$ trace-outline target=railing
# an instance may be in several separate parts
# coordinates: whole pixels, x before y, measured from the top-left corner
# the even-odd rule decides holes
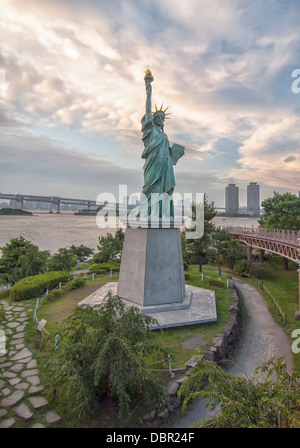
[[[283,242],[294,245],[300,247],[299,240],[300,242],[300,231],[294,230],[269,229],[262,228],[246,227],[237,227],[229,226],[225,228],[229,233],[233,234],[244,235],[255,236],[270,240]]]

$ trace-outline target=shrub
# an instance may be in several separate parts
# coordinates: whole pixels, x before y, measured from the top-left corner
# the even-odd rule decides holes
[[[112,272],[119,272],[120,268],[120,265],[105,263],[94,263],[96,264],[91,264],[89,267],[89,271],[92,272],[98,273],[98,271],[102,271],[102,273],[109,273],[111,269]]]
[[[8,298],[10,294],[10,290],[9,289],[5,289],[7,290],[0,291],[0,300],[6,298]]]
[[[100,269],[96,270],[92,270],[91,269],[90,274],[95,274],[99,275],[103,274],[107,274],[107,271],[103,269]]]
[[[101,407],[101,400],[109,397],[119,406],[119,415],[126,418],[130,412],[139,412],[141,416],[154,409],[158,411],[165,408],[167,404],[167,397],[165,389],[161,382],[153,380],[147,361],[149,356],[158,356],[162,359],[166,357],[167,352],[157,342],[154,333],[150,330],[150,326],[158,323],[152,317],[142,314],[137,307],[126,308],[123,302],[119,297],[108,294],[100,306],[97,313],[89,307],[82,309],[77,308],[74,313],[66,320],[60,333],[66,342],[53,360],[57,367],[56,374],[58,378],[64,377],[68,380],[69,391],[73,391],[77,396],[80,411],[84,411],[88,415],[97,415]]]
[[[87,280],[88,279],[80,278],[76,278],[69,283],[72,287],[72,289],[76,289],[84,286]]]
[[[240,261],[234,265],[233,269],[238,273],[249,272],[249,270],[248,265],[246,260],[242,260]]]
[[[50,293],[49,293],[48,297],[53,298],[60,297],[63,293],[64,291],[60,289],[57,289],[55,290]]]
[[[10,296],[11,300],[17,301],[35,298],[40,296],[47,290],[54,289],[59,283],[68,281],[70,277],[68,273],[59,271],[53,271],[33,276],[27,277],[21,280],[11,287],[10,292]]]
[[[209,278],[209,283],[210,285],[215,287],[219,287],[219,288],[224,286],[223,282],[221,280],[213,278],[211,278],[210,280]]]

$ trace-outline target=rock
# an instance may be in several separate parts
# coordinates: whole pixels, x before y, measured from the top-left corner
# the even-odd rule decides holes
[[[183,376],[185,377],[182,377],[175,381],[179,384],[180,387],[188,378],[188,376]]]
[[[1,390],[1,393],[6,396],[10,394],[10,392],[11,392],[9,388],[5,388]]]
[[[8,418],[10,419],[3,420],[0,424],[0,428],[8,428],[12,426],[15,422],[15,419],[13,418]]]
[[[10,342],[10,345],[14,345],[23,344],[24,342],[24,338],[21,338],[17,339],[17,338],[13,340]]]
[[[19,360],[25,358],[32,357],[32,353],[26,348],[23,348],[21,351],[13,356],[12,361]]]
[[[42,424],[40,423],[36,423],[32,426],[30,427],[33,428],[44,428],[46,427]]]
[[[171,397],[176,395],[178,391],[180,386],[179,385],[177,382],[174,382],[168,387],[168,391],[167,392],[170,397],[171,395]]]
[[[22,390],[26,390],[29,386],[30,385],[26,382],[21,382],[23,383],[20,383],[14,386],[16,388],[14,389]]]
[[[30,376],[25,379],[30,382],[32,386],[36,386],[40,384],[40,380],[38,376],[34,375],[36,376]]]
[[[27,369],[32,369],[37,367],[37,361],[33,359],[27,364]]]
[[[7,406],[12,406],[22,399],[25,391],[19,390],[15,392],[8,397],[2,400],[1,405],[2,406],[6,407]]]
[[[43,390],[44,390],[44,386],[40,385],[37,386],[33,385],[29,388],[28,392],[30,393],[30,394],[39,392]]]
[[[24,378],[32,376],[37,375],[39,374],[39,370],[37,369],[30,369],[28,370],[24,370],[21,375]]]
[[[62,419],[61,418],[55,411],[48,411],[46,415],[46,419],[47,423],[52,424],[57,422]]]
[[[17,378],[13,378],[9,380],[10,385],[13,386],[14,386],[20,382],[21,380],[20,378],[16,377]]]
[[[32,413],[26,404],[23,403],[18,406],[14,408],[14,410],[17,414],[19,416],[25,419],[26,420],[32,417],[33,414]]]
[[[18,372],[23,369],[23,364],[21,363],[17,364],[14,364],[16,365],[12,366],[10,370],[14,372]]]
[[[1,375],[6,378],[14,378],[18,375],[16,373],[8,371],[5,372]]]
[[[202,355],[194,355],[187,363],[186,367],[188,368],[186,369],[190,369],[194,367],[198,364],[198,360],[199,362],[202,358]]]
[[[9,322],[8,324],[7,322],[7,327],[11,328],[15,328],[19,326],[19,322]]]
[[[0,369],[5,369],[3,368],[10,367],[12,364],[12,362],[5,362],[7,363],[0,364]]]
[[[7,410],[5,409],[0,409],[0,418],[7,414]]]
[[[170,410],[166,409],[162,411],[158,414],[158,418],[161,420],[166,420],[169,416],[169,411]]]
[[[16,339],[23,338],[25,336],[25,332],[19,332],[21,333],[17,333],[11,337],[14,339]]]
[[[172,405],[174,408],[175,409],[179,408],[182,404],[182,400],[180,398],[174,397],[172,400]]]
[[[48,404],[48,401],[43,397],[30,397],[28,398],[31,403],[35,409],[42,407]]]

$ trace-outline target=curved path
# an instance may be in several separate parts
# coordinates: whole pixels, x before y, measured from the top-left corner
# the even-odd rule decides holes
[[[266,361],[272,356],[276,358],[284,355],[288,371],[292,372],[293,367],[293,363],[290,343],[282,328],[276,324],[268,309],[267,303],[257,289],[250,285],[239,280],[235,279],[236,286],[238,287],[243,295],[249,318],[248,322],[244,328],[243,336],[234,356],[234,364],[225,370],[230,374],[251,377],[254,373],[255,369]],[[206,400],[195,400],[188,412],[181,417],[174,426],[178,428],[187,428],[193,423],[210,417],[210,412],[205,406]]]

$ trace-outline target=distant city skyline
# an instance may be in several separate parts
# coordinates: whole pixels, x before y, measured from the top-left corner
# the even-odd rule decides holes
[[[298,193],[300,165],[300,92],[291,86],[299,85],[293,74],[299,68],[299,28],[300,4],[298,0],[285,1],[229,0],[214,2],[207,0],[172,0],[153,0],[146,2],[131,0],[98,1],[58,0],[35,1],[7,0],[1,5],[0,28],[0,187],[1,192],[63,196],[95,200],[101,192],[110,192],[117,197],[119,185],[128,185],[128,195],[136,196],[143,188],[143,172],[141,122],[145,106],[144,72],[150,68],[154,77],[153,88],[154,104],[169,106],[170,118],[164,125],[171,144],[175,142],[186,147],[185,155],[175,168],[176,192],[181,193],[206,193],[209,201],[224,208],[224,191],[227,184],[239,184],[239,204],[247,205],[247,186],[251,181],[260,184],[260,200],[273,196],[273,191]]]

